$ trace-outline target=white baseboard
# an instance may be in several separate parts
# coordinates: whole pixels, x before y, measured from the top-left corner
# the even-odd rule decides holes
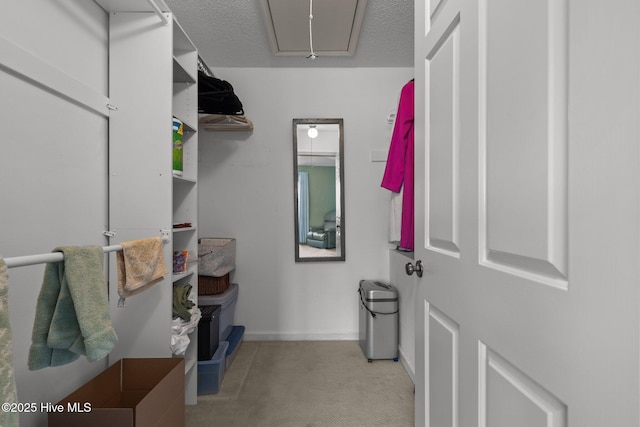
[[[358,332],[348,333],[275,333],[261,332],[255,333],[245,332],[244,336],[244,340],[249,341],[356,341],[360,338]]]
[[[407,358],[402,348],[399,348],[399,355],[400,355],[399,359],[408,375],[413,383],[415,384],[415,367]]]

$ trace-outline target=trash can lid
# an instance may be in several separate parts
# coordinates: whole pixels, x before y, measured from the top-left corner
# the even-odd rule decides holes
[[[388,300],[397,300],[398,296],[397,289],[393,286],[389,284],[379,281],[369,280],[362,280],[360,283],[360,291],[365,299],[369,301]]]

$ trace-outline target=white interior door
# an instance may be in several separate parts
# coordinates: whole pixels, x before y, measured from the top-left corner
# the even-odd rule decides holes
[[[556,0],[416,0],[416,121],[416,260],[422,260],[425,274],[419,279],[416,318],[416,426],[563,427],[639,426],[639,181],[639,7],[636,0]]]

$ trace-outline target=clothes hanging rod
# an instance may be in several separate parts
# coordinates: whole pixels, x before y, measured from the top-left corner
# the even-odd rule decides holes
[[[51,253],[32,255],[4,258],[5,263],[7,268],[12,268],[54,262],[60,262],[64,261],[64,254],[61,252],[53,252]],[[104,253],[119,251],[123,249],[121,245],[111,245],[102,247]],[[163,242],[168,243],[168,238],[163,237]]]
[[[160,18],[163,22],[164,25],[167,25],[169,22],[168,18],[164,15],[161,9],[156,5],[154,0],[147,0],[147,1],[152,8],[153,8],[155,12]]]

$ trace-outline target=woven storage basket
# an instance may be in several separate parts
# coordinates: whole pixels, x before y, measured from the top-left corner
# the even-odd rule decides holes
[[[198,295],[215,295],[220,294],[224,292],[229,288],[230,284],[230,274],[228,273],[223,276],[219,277],[209,276],[204,276],[200,275],[198,278]]]
[[[221,277],[235,269],[236,241],[232,238],[201,238],[198,243],[199,275]]]

